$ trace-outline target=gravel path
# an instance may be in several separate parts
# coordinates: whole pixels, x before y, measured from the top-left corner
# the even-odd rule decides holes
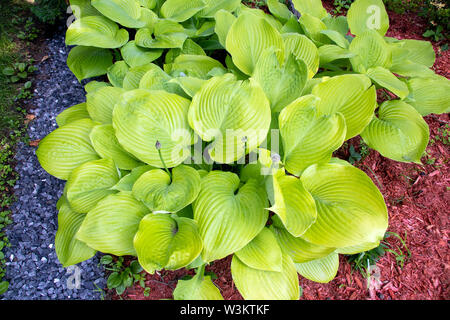
[[[40,299],[100,299],[100,293],[95,291],[94,283],[101,288],[105,287],[104,271],[98,265],[98,256],[82,263],[71,269],[64,269],[56,257],[54,245],[55,234],[57,229],[57,216],[56,203],[63,191],[64,182],[51,176],[42,169],[35,155],[36,148],[21,144],[18,148],[16,156],[17,164],[16,170],[21,175],[14,189],[18,200],[12,207],[12,215],[13,223],[6,232],[11,244],[11,248],[5,248],[6,266],[6,278],[10,283],[9,289],[1,298],[5,300]],[[64,30],[47,41],[47,54],[49,58],[38,65],[38,77],[45,80],[35,80],[35,95],[31,104],[36,107],[31,111],[36,117],[29,125],[28,132],[31,140],[41,139],[56,128],[55,117],[64,109],[78,103],[85,101],[85,91],[65,64],[69,49],[64,45]]]

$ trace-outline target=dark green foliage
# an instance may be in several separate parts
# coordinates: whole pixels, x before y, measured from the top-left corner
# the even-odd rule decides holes
[[[68,6],[65,0],[37,0],[35,4],[31,9],[34,15],[42,22],[50,24],[54,24],[63,17],[66,12]]]

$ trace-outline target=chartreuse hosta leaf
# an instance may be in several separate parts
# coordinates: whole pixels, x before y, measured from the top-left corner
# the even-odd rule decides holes
[[[162,54],[164,50],[158,49],[149,49],[137,46],[135,41],[131,41],[121,48],[121,53],[124,60],[130,67],[136,67],[148,64],[159,58]]]
[[[282,270],[282,251],[272,231],[267,228],[263,228],[261,232],[249,243],[245,247],[240,250],[235,252],[235,254],[241,262],[254,269],[281,272]]]
[[[61,127],[67,124],[77,120],[83,119],[90,118],[89,114],[87,111],[86,107],[86,103],[81,103],[70,107],[66,109],[58,115],[55,119],[59,127]]]
[[[376,68],[371,68],[367,70],[367,75],[376,83],[380,86],[390,91],[398,96],[399,98],[404,99],[409,93],[408,87],[404,82],[400,80],[393,74],[389,70],[382,67],[374,67]]]
[[[158,66],[154,64],[149,64],[141,67],[143,68],[142,73],[140,73],[141,77],[136,77],[135,83],[138,83],[138,87],[141,89],[154,90],[165,90],[165,83],[172,79],[171,77]]]
[[[315,17],[320,19],[325,18],[328,14],[324,7],[323,8],[322,1],[320,0],[293,0],[292,2],[294,6],[295,9],[303,15],[308,14]]]
[[[436,59],[436,55],[431,43],[427,41],[416,40],[410,39],[406,39],[395,42],[390,45],[392,52],[393,66],[400,65],[404,63],[407,60],[416,64],[420,64],[428,67],[432,67]]]
[[[138,166],[142,163],[136,159],[133,155],[124,150],[117,140],[113,127],[110,123],[105,125],[98,125],[93,128],[90,134],[91,142],[95,150],[102,158],[107,159],[113,159],[118,168],[126,170],[130,170]]]
[[[113,60],[112,53],[107,49],[91,47],[80,46],[76,46],[69,53],[67,61],[67,65],[77,78],[80,81],[84,79],[102,75],[106,74],[109,67],[113,64]]]
[[[116,23],[102,16],[88,16],[74,21],[69,27],[66,33],[66,45],[73,45],[90,46],[102,48],[119,48],[128,42],[129,36],[128,32],[124,29],[120,29]]]
[[[240,0],[203,0],[204,4],[205,2],[206,7],[200,11],[197,15],[198,17],[205,18],[214,18],[217,12],[221,10],[229,12],[234,12],[239,6],[241,2]]]
[[[221,294],[219,289],[215,286],[210,276],[203,275],[203,272],[198,272],[192,279],[186,280],[178,280],[177,286],[173,293],[174,300],[224,300]]]
[[[188,1],[182,0],[166,0],[162,6],[160,12],[161,16],[167,19],[172,20],[178,22],[182,22],[187,20],[193,16],[198,12],[206,7],[205,0],[192,0]]]
[[[335,251],[336,248],[324,246],[312,243],[307,241],[301,237],[295,237],[283,227],[277,223],[275,218],[274,225],[271,226],[271,228],[278,241],[280,246],[292,259],[296,263],[303,263],[315,260],[326,256]]]
[[[408,81],[408,86],[411,94],[404,100],[411,105],[423,116],[433,113],[438,114],[450,112],[450,84],[449,79],[435,77],[431,78],[413,78]]]
[[[82,18],[80,17],[101,15],[101,13],[96,10],[91,4],[91,0],[70,0],[70,7],[72,10],[73,15],[77,18],[75,19],[79,19]]]
[[[279,0],[268,0],[267,3],[268,8],[271,13],[278,19],[283,22],[287,22],[293,15],[293,14],[286,5],[279,2]]]
[[[248,13],[242,13],[229,29],[226,40],[226,49],[231,54],[234,64],[243,72],[248,75],[252,75],[256,64],[265,49],[272,47],[279,49],[276,53],[281,64],[284,58],[284,48],[283,39],[278,31],[269,23],[265,19],[261,18],[254,14]]]
[[[239,18],[241,15],[245,15],[249,14],[254,16],[257,18],[261,18],[265,20],[267,22],[274,28],[280,32],[283,26],[281,22],[276,19],[276,18],[269,14],[266,14],[263,10],[259,9],[251,8],[245,5],[241,4],[237,11],[235,13]]]
[[[429,138],[429,129],[427,124],[422,117],[413,107],[402,101],[396,100],[387,101],[380,106],[378,113],[378,117],[374,117],[371,122],[361,134],[365,142],[372,148],[378,151],[385,157],[402,162],[415,162],[421,164],[420,159],[428,144]]]
[[[331,253],[331,254],[323,258],[318,259],[303,263],[296,263],[295,267],[298,273],[304,277],[315,282],[323,283],[327,283],[334,279],[337,273],[339,266],[339,255],[336,253]]]
[[[312,94],[320,98],[317,105],[317,109],[320,115],[332,115],[338,112],[344,116],[347,129],[345,140],[349,139],[361,133],[371,120],[373,116],[374,111],[377,106],[377,99],[375,86],[371,86],[371,82],[369,78],[363,75],[343,75],[330,78],[316,85],[312,90]]]
[[[181,72],[187,76],[192,77],[204,79],[206,80],[208,78],[208,74],[213,68],[218,68],[226,72],[222,64],[218,61],[210,57],[204,55],[200,55],[182,54],[176,58],[171,66],[172,73],[176,72],[180,73]]]
[[[270,126],[271,118],[270,105],[261,87],[255,80],[243,81],[237,81],[234,75],[228,74],[218,77],[214,77],[204,84],[193,98],[189,111],[189,124],[204,141],[213,141],[210,147],[209,154],[213,160],[223,163],[230,163],[239,159],[256,148],[265,140]]]
[[[297,59],[294,55],[290,54],[284,63],[280,64],[275,50],[272,46],[262,54],[257,63],[254,70],[253,77],[261,86],[270,102],[272,111],[279,112],[286,106],[301,95],[307,80],[308,74],[308,68],[302,60]]]
[[[184,43],[182,48],[176,48],[170,49],[167,53],[165,57],[165,63],[169,65],[174,62],[175,59],[179,56],[183,54],[194,55],[201,55],[206,56],[206,54],[202,47],[192,40],[190,39],[186,39]]]
[[[333,42],[338,46],[341,48],[346,49],[349,47],[349,43],[345,36],[338,32],[339,31],[331,30],[324,30],[320,31],[320,33],[326,36]]]
[[[300,236],[316,221],[317,215],[316,205],[313,197],[305,188],[300,180],[297,177],[285,175],[284,169],[280,169],[272,175],[273,195],[272,206],[269,210],[276,213],[283,224],[290,233],[297,237]]]
[[[112,124],[112,116],[115,104],[120,100],[121,95],[126,91],[121,88],[113,87],[108,86],[100,88],[94,92],[87,94],[86,99],[87,110],[90,116],[94,121],[105,124]]]
[[[286,253],[282,253],[282,268],[280,272],[274,271],[267,271],[253,268],[247,265],[243,262],[234,254],[231,265],[231,272],[234,283],[244,299],[249,300],[299,300],[299,288],[297,272],[291,258]]]
[[[136,45],[143,47],[154,49],[178,48],[182,48],[183,44],[188,37],[183,26],[176,22],[163,19],[159,19],[155,24],[153,30],[147,27],[139,29],[135,35],[135,39]]]
[[[220,43],[224,48],[226,45],[226,40],[229,30],[237,18],[231,13],[225,10],[219,10],[215,15],[214,17],[216,22],[215,27],[215,32],[217,35]]]
[[[340,254],[344,254],[351,255],[359,253],[366,251],[368,251],[377,247],[380,245],[380,241],[375,241],[377,242],[372,242],[362,243],[358,245],[347,247],[341,248],[337,248],[335,252]]]
[[[99,159],[99,155],[95,151],[90,140],[89,135],[95,124],[91,119],[81,119],[65,125],[57,129],[44,138],[39,144],[36,154],[41,165],[48,173],[60,179],[67,180],[73,169],[86,162]]]
[[[282,110],[279,116],[279,127],[283,143],[284,155],[283,161],[287,171],[294,175],[298,176],[310,165],[316,163],[325,163],[329,161],[333,152],[339,148],[343,143],[345,139],[347,131],[344,116],[339,112],[328,115],[321,115],[318,110],[319,98],[312,95],[307,95],[296,100]]]
[[[167,167],[174,167],[182,163],[190,154],[189,150],[186,150],[194,141],[193,133],[187,121],[187,115],[190,101],[177,95],[161,91],[149,91],[140,89],[124,92],[120,101],[116,104],[113,114],[113,124],[119,143],[129,152],[142,161],[153,166],[160,168],[164,167],[161,156]],[[160,151],[154,146],[159,142]]]
[[[136,255],[136,251],[133,244],[134,237],[139,228],[139,224],[143,217],[149,213],[148,208],[132,196],[130,192],[118,192],[120,193],[110,195],[99,202],[86,216],[79,230],[76,235],[76,238],[86,243],[88,246],[104,253],[110,253],[118,256],[127,255]]]
[[[91,3],[93,7],[94,7],[106,17],[128,28],[140,28],[145,26],[146,22],[140,19],[144,16],[140,13],[144,10],[141,7],[139,2],[135,0],[92,0]]]
[[[123,81],[125,77],[129,70],[129,67],[125,61],[121,60],[116,62],[108,69],[107,76],[110,83],[115,87],[123,88]]]
[[[349,28],[347,18],[348,17],[342,16],[335,16],[329,15],[321,20],[326,25],[327,29],[327,31],[335,31],[339,33],[347,42],[347,46],[348,44],[348,40],[344,37],[348,34]],[[325,35],[328,32],[324,32]]]
[[[131,172],[121,178],[118,183],[111,188],[111,189],[119,191],[132,191],[133,186],[140,176],[146,172],[155,169],[154,167],[147,165],[141,165],[131,170]]]
[[[145,173],[136,181],[133,187],[133,195],[153,211],[162,211],[174,213],[182,209],[194,201],[197,197],[200,190],[201,179],[199,173],[194,168],[183,165],[181,165],[172,169],[172,179],[166,171],[159,169],[152,170]]]
[[[333,61],[341,59],[347,59],[351,58],[355,56],[355,54],[344,48],[334,45],[324,45],[319,48],[320,64],[322,66],[324,66],[328,64]]]
[[[213,171],[201,180],[201,190],[198,197],[193,204],[194,218],[198,224],[203,244],[202,258],[204,262],[209,262],[226,257],[230,254],[241,249],[245,246],[257,235],[261,232],[268,218],[268,212],[266,209],[268,204],[267,197],[264,187],[260,185],[256,179],[251,179],[241,187],[239,188],[240,183],[239,178],[236,174],[229,172]]]
[[[148,214],[140,222],[138,231],[134,237],[134,246],[136,250],[139,262],[144,269],[151,274],[161,269],[172,270],[179,269],[186,266],[193,261],[200,253],[202,249],[202,243],[196,222],[191,219],[163,214]]]
[[[350,59],[355,72],[366,73],[370,68],[381,67],[389,69],[392,64],[392,55],[390,46],[386,42],[381,35],[372,30],[369,30],[355,37],[351,43],[349,48],[356,56]]]
[[[75,236],[86,215],[73,211],[66,199],[63,197],[60,203],[58,217],[58,229],[55,238],[55,249],[58,259],[64,267],[67,267],[89,259],[95,255],[96,251],[88,246],[84,243],[76,239]]]
[[[291,53],[299,59],[304,61],[308,67],[308,79],[310,79],[317,73],[319,66],[319,52],[316,46],[310,39],[305,36],[300,34],[291,33],[283,34],[283,38],[285,46],[285,51],[286,55]]]
[[[93,80],[93,81],[88,82],[84,87],[86,93],[96,92],[95,91],[103,87],[107,87],[112,85],[106,82]]]
[[[300,179],[305,187],[311,194],[315,200],[318,214],[316,222],[301,236],[311,243],[332,247],[347,247],[369,242],[375,242],[383,239],[388,223],[387,209],[382,195],[369,177],[363,172],[355,167],[331,163],[327,164],[312,165],[304,171]]]
[[[330,39],[325,35],[321,32],[327,30],[327,26],[320,19],[313,16],[309,14],[304,14],[298,19],[305,33],[313,42],[319,46],[330,43]]]
[[[357,35],[362,34],[368,30],[373,30],[377,31],[380,35],[384,36],[389,28],[389,18],[382,0],[356,0],[351,6],[349,10],[347,15],[348,21],[349,26],[352,34]]]
[[[66,189],[66,196],[71,206],[76,212],[83,213],[87,213],[102,199],[111,194],[115,193],[115,191],[109,189],[115,185],[119,180],[119,174],[113,160],[107,159],[101,159],[88,162],[81,165],[72,172],[67,182]]]

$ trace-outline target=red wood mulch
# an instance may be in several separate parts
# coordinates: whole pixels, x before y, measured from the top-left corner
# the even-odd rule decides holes
[[[299,281],[303,291],[303,299],[313,300],[322,299],[350,300],[379,299],[409,300],[416,299],[450,299],[449,285],[450,281],[449,229],[450,187],[449,163],[450,147],[438,141],[427,148],[428,158],[422,158],[424,164],[427,159],[435,159],[435,163],[423,165],[399,163],[383,157],[375,150],[370,150],[370,154],[361,162],[356,165],[368,174],[379,187],[385,199],[389,213],[389,231],[402,235],[407,234],[407,246],[411,252],[411,257],[406,260],[403,268],[398,267],[394,254],[388,253],[381,258],[377,264],[380,270],[380,281],[368,290],[366,280],[358,271],[353,271],[343,255],[340,259],[341,263],[336,278],[327,284],[319,284],[300,277]],[[187,274],[194,275],[193,271],[187,271],[183,269],[175,272],[163,271],[159,274],[147,275],[147,284],[151,289],[149,296],[144,298],[142,289],[138,286],[127,289],[121,298],[138,300],[145,299],[163,299],[172,298],[172,293],[178,279]],[[427,40],[421,37],[427,26],[426,21],[411,14],[397,14],[389,11],[391,26],[387,36],[403,39],[414,39]],[[214,263],[206,269],[215,273],[219,276],[214,282],[219,287],[224,298],[228,300],[243,299],[234,286],[230,272],[231,256]],[[439,44],[433,44],[437,55],[436,63],[433,69],[439,74],[449,78],[450,51],[440,52]],[[431,137],[442,134],[437,131],[450,123],[449,114],[439,115],[431,115],[424,118],[430,127]],[[386,241],[392,245],[401,247],[399,241],[392,237]],[[349,141],[359,151],[359,137]],[[110,290],[107,295],[113,299],[120,299]],[[328,10],[332,9],[331,2],[323,2]],[[339,154],[345,157],[347,150],[341,150]]]

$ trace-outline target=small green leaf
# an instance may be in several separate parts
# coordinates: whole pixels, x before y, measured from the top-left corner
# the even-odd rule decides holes
[[[105,255],[101,257],[100,262],[100,263],[105,265],[110,264],[111,264],[113,260],[112,256],[108,255]]]
[[[107,286],[109,289],[113,289],[119,287],[122,283],[122,279],[119,273],[118,272],[114,272],[112,273],[111,273],[107,280]]]

